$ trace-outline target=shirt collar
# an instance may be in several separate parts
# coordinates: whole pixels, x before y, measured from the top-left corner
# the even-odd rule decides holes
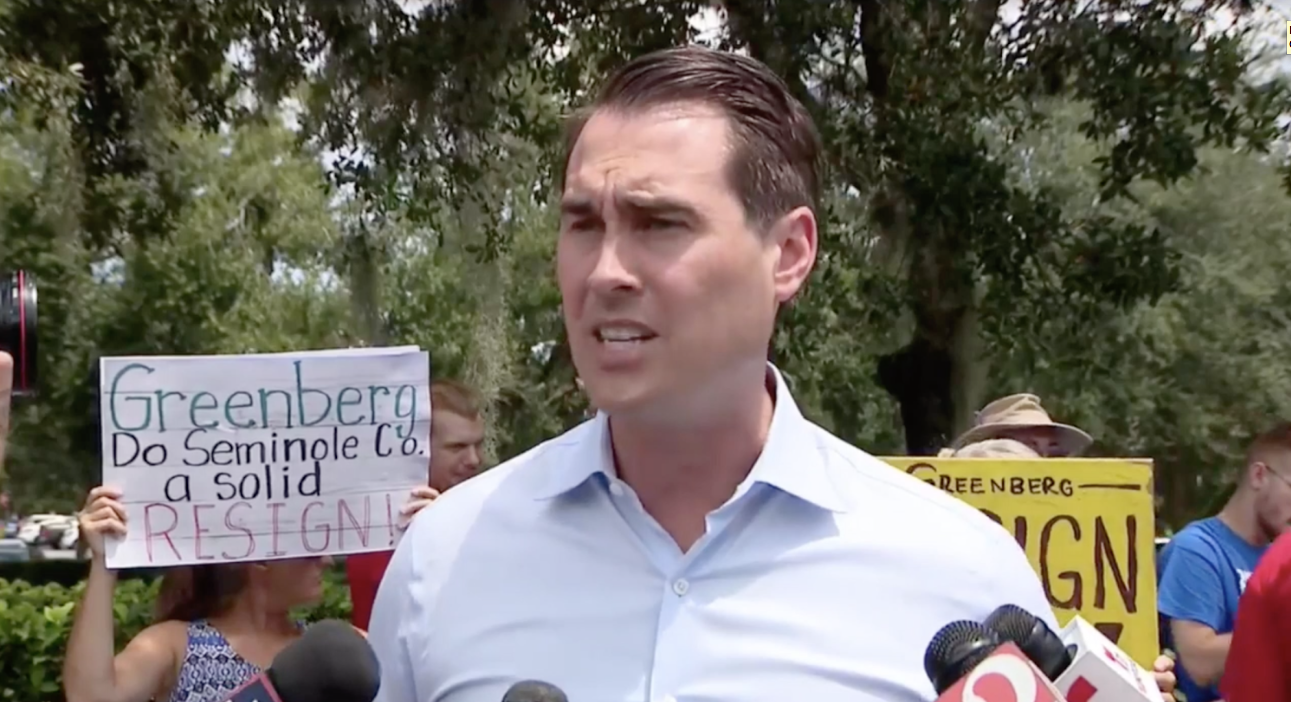
[[[754,484],[766,484],[827,511],[846,512],[849,506],[831,476],[827,462],[823,460],[815,427],[801,414],[780,371],[768,362],[768,373],[773,377],[776,389],[775,406],[766,444],[748,476],[735,494],[741,494]],[[566,448],[557,459],[542,466],[548,473],[535,492],[536,499],[550,499],[571,491],[598,474],[610,479],[616,478],[607,414],[599,411],[595,417],[557,441]]]

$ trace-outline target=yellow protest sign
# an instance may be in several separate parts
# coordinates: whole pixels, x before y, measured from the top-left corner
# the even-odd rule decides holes
[[[1156,595],[1154,503],[1151,490],[1152,462],[1146,459],[966,459],[907,457],[890,457],[883,460],[975,506],[1011,532],[1025,551],[1040,577],[1060,624],[1064,625],[1076,612],[1093,624],[1142,665],[1149,668],[1159,652]]]

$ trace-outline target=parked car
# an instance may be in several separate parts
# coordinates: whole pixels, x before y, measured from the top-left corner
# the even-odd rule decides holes
[[[65,518],[67,519],[50,520],[41,524],[39,536],[36,541],[36,545],[51,548],[62,549],[64,540],[70,537],[74,544],[75,534],[72,530],[77,529],[77,521],[73,518]]]
[[[0,540],[0,562],[23,562],[32,560],[31,553],[31,548],[24,542],[16,538],[5,538]]]
[[[17,538],[20,525],[18,518],[9,518],[5,523],[4,527],[3,538],[6,539],[10,539]]]
[[[38,514],[28,516],[20,523],[17,538],[29,545],[49,545],[41,543],[43,535],[46,539],[51,534],[43,530],[48,523],[52,529],[56,529],[59,533],[70,524],[75,522],[75,518],[67,515],[51,514]]]
[[[72,550],[76,548],[79,537],[79,521],[73,520],[70,524],[61,534],[57,543],[57,548],[61,550]]]

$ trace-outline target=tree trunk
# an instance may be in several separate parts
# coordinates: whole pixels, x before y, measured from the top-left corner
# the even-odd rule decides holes
[[[878,365],[878,379],[881,386],[898,401],[905,434],[907,455],[934,455],[950,442],[954,424],[953,373],[953,357],[949,349],[942,348],[926,338],[917,337],[897,352],[880,357]]]
[[[360,222],[350,236],[349,242],[350,300],[352,313],[359,326],[363,341],[371,347],[381,347],[388,344],[388,336],[381,309],[380,290],[380,266],[366,225]]]
[[[889,217],[876,217],[891,248],[907,253],[907,290],[916,328],[909,343],[896,352],[880,358],[877,372],[879,384],[899,402],[908,455],[933,455],[950,444],[978,407],[982,386],[974,282],[960,270],[961,254],[945,244],[954,239],[939,231],[918,229],[921,225],[912,220],[909,204],[898,180],[881,189]],[[887,109],[894,97],[891,91],[892,64],[886,41],[898,19],[887,15],[888,6],[877,0],[856,0],[861,13],[859,26],[866,74],[866,90],[875,103],[875,130],[886,129]],[[999,13],[1000,0],[978,0],[967,10],[969,41],[974,50],[981,50]],[[950,29],[949,15],[938,19],[944,32]]]

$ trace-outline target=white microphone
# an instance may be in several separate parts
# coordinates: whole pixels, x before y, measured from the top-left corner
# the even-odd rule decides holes
[[[1074,650],[1072,664],[1053,682],[1068,702],[1127,702],[1143,700],[1150,702],[1160,702],[1161,696],[1154,677],[1140,666],[1099,631],[1080,616],[1075,616],[1059,633],[1060,640]]]

